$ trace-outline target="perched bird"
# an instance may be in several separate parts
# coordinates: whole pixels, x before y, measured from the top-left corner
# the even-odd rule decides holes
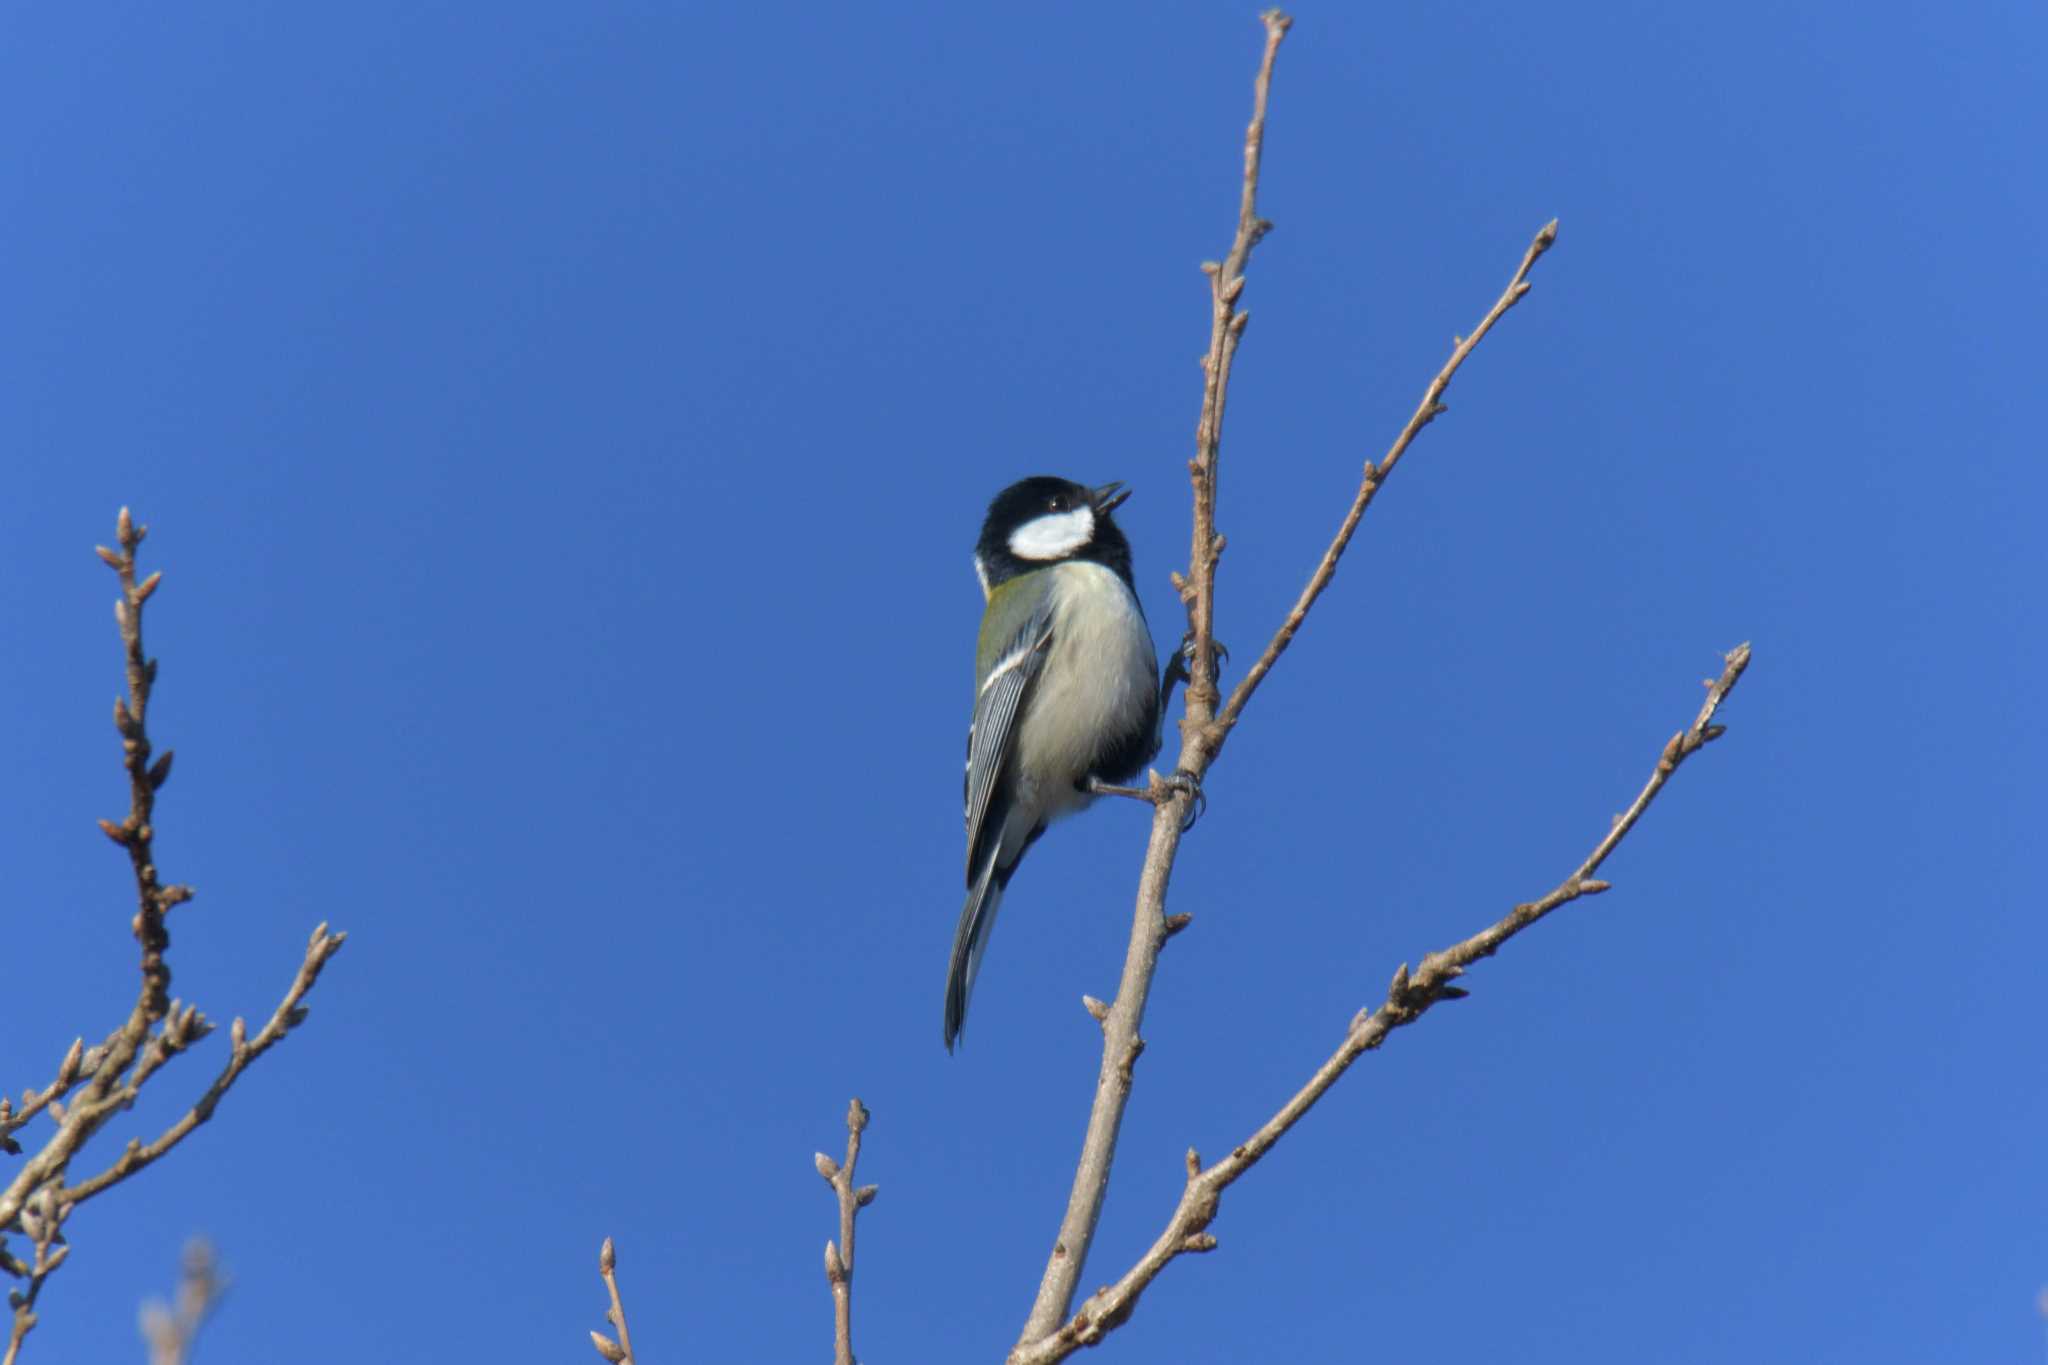
[[[1132,779],[1159,749],[1162,698],[1153,642],[1133,585],[1130,545],[1110,514],[1128,495],[1116,481],[1096,488],[1041,475],[1017,482],[997,495],[988,508],[973,562],[987,600],[977,648],[976,694],[969,735],[965,785],[967,895],[953,942],[945,998],[944,1039],[949,1052],[961,1032],[967,1003],[1003,894],[1021,856],[1054,819],[1087,806],[1096,796]]]

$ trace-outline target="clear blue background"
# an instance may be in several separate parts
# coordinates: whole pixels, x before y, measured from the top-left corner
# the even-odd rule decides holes
[[[108,709],[119,679],[110,576],[91,557],[124,502],[155,527],[149,645],[165,659],[153,731],[180,754],[159,822],[162,867],[201,895],[173,918],[175,989],[222,1019],[269,1012],[318,920],[351,932],[302,1029],[171,1160],[78,1216],[30,1361],[138,1360],[133,1304],[169,1286],[188,1233],[215,1238],[238,1283],[204,1350],[213,1361],[589,1360],[599,1239],[613,1234],[644,1361],[827,1359],[829,1201],[809,1154],[839,1148],[850,1094],[871,1105],[856,1342],[869,1362],[998,1358],[1015,1337],[1051,1241],[1096,1067],[1097,1032],[1076,1001],[1113,991],[1145,829],[1136,805],[1095,810],[1043,842],[1015,883],[960,1056],[939,1047],[942,965],[961,895],[959,769],[978,596],[967,560],[984,500],[1027,472],[1125,480],[1146,608],[1171,640],[1208,300],[1197,263],[1227,248],[1259,32],[1252,6],[219,5],[10,6],[0,58],[0,690],[7,1022],[0,1085],[42,1084],[73,1035],[108,1028],[134,989],[126,866],[92,826],[125,806]],[[1111,1349],[1121,1360],[2038,1361],[2048,1274],[2048,939],[2039,902],[2043,308],[2044,11],[2017,1],[1963,6],[1306,6],[1280,60],[1248,334],[1228,415],[1219,632],[1244,665],[1285,610],[1358,480],[1549,217],[1562,239],[1379,502],[1336,584],[1216,768],[1172,896],[1196,921],[1167,954],[1090,1286],[1121,1272],[1171,1209],[1184,1148],[1227,1149],[1305,1078],[1392,970],[1554,885],[1599,837],[1737,641],[1757,646],[1725,740],[1690,766],[1608,870],[1616,882],[1475,972],[1475,997],[1396,1037],[1224,1200],[1218,1253],[1172,1266]],[[169,1119],[220,1062],[220,1039],[168,1071],[77,1174]]]

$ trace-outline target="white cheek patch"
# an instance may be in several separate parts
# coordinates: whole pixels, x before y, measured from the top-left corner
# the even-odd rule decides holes
[[[1056,560],[1071,554],[1088,544],[1094,534],[1095,516],[1093,509],[1085,505],[1063,513],[1050,513],[1036,518],[1011,533],[1008,549],[1017,557],[1028,560]]]
[[[985,564],[981,557],[977,554],[972,561],[977,578],[986,600],[991,592],[991,586]]]

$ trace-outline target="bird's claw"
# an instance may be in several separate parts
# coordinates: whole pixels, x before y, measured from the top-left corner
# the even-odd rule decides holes
[[[1169,777],[1155,778],[1157,787],[1187,795],[1190,799],[1189,807],[1182,820],[1182,834],[1188,832],[1206,811],[1207,798],[1199,778],[1185,769],[1178,769]]]
[[[1190,665],[1194,657],[1196,644],[1194,631],[1190,629],[1184,636],[1179,646],[1170,657],[1163,672],[1160,690],[1162,714],[1170,704],[1173,690],[1176,686],[1189,684],[1192,680]],[[1222,664],[1228,661],[1231,652],[1222,643],[1211,638],[1210,650],[1217,663],[1216,672],[1220,675]]]
[[[1195,630],[1189,629],[1184,634],[1170,668],[1177,671],[1184,681],[1189,675],[1189,668],[1193,661],[1196,650]],[[1226,645],[1212,637],[1209,643],[1211,651],[1220,664],[1229,660],[1230,652]]]

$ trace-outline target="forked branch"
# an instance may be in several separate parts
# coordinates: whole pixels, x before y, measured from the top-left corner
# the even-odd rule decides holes
[[[1217,699],[1213,645],[1213,577],[1222,542],[1214,530],[1214,507],[1224,409],[1231,364],[1248,315],[1237,310],[1250,253],[1271,226],[1257,214],[1257,191],[1267,105],[1275,59],[1292,21],[1277,9],[1264,14],[1265,45],[1254,88],[1254,106],[1245,141],[1243,182],[1234,244],[1222,262],[1205,266],[1212,294],[1212,333],[1203,364],[1205,378],[1195,457],[1189,464],[1194,496],[1194,532],[1188,573],[1174,578],[1189,611],[1189,675],[1179,768],[1199,778],[1206,770],[1217,734],[1212,718]],[[1138,1032],[1159,952],[1168,935],[1163,918],[1166,887],[1191,796],[1181,793],[1157,801],[1126,960],[1114,1003],[1098,1016],[1104,1040],[1096,1090],[1071,1193],[1042,1280],[1019,1341],[1020,1348],[1051,1333],[1067,1317],[1103,1204],[1134,1065],[1143,1045]]]
[[[116,548],[100,547],[97,554],[118,575],[121,592],[114,611],[123,647],[127,692],[112,707],[130,793],[130,810],[120,822],[100,820],[100,830],[128,855],[139,901],[130,927],[139,947],[139,985],[128,1019],[91,1050],[74,1040],[47,1088],[23,1093],[19,1106],[0,1095],[0,1151],[23,1154],[16,1134],[39,1115],[51,1120],[56,1129],[0,1189],[0,1270],[26,1282],[12,1297],[14,1311],[8,1349],[0,1365],[13,1365],[36,1318],[34,1308],[46,1278],[64,1258],[61,1226],[75,1208],[161,1158],[209,1119],[242,1072],[307,1017],[304,999],[347,936],[316,927],[291,986],[262,1030],[251,1039],[241,1018],[233,1023],[230,1057],[213,1081],[186,1112],[149,1143],[134,1138],[110,1165],[83,1181],[68,1184],[71,1166],[89,1141],[116,1115],[132,1107],[141,1089],[169,1062],[209,1034],[214,1027],[196,1007],[170,999],[167,917],[194,894],[190,887],[160,881],[154,844],[156,799],[171,773],[172,751],[154,754],[146,724],[159,665],[143,648],[145,608],[161,582],[161,573],[138,577],[137,552],[147,533],[123,507],[117,519]],[[6,1233],[26,1233],[34,1256],[25,1262],[4,1247]]]
[[[1360,487],[1339,528],[1294,605],[1258,659],[1235,688],[1219,720],[1224,731],[1234,725],[1252,695],[1293,639],[1315,602],[1328,585],[1366,510],[1420,431],[1448,408],[1441,400],[1450,383],[1469,355],[1499,320],[1531,289],[1528,277],[1534,265],[1555,242],[1559,223],[1554,219],[1537,232],[1507,287],[1469,335],[1457,340],[1446,363],[1427,387],[1422,400],[1381,461],[1366,460]]]
[[[1214,574],[1226,541],[1216,528],[1217,485],[1230,370],[1249,315],[1237,309],[1251,252],[1272,225],[1258,215],[1257,194],[1274,59],[1292,21],[1276,9],[1263,16],[1266,40],[1254,87],[1254,108],[1247,130],[1237,229],[1224,261],[1204,266],[1211,289],[1212,331],[1204,362],[1204,389],[1194,458],[1188,463],[1194,497],[1189,569],[1174,579],[1188,612],[1187,661],[1188,683],[1177,768],[1198,781],[1205,776],[1257,686],[1267,676],[1327,584],[1368,506],[1423,427],[1445,410],[1441,397],[1460,367],[1499,319],[1527,293],[1532,266],[1556,239],[1555,221],[1537,234],[1503,293],[1468,336],[1459,341],[1383,460],[1367,462],[1361,488],[1300,598],[1226,705],[1221,705],[1216,679],[1214,643]],[[1104,1037],[1096,1091],[1070,1198],[1042,1281],[1017,1347],[1018,1354],[1045,1340],[1066,1321],[1099,1217],[1136,1061],[1144,1046],[1139,1032],[1160,950],[1175,928],[1165,917],[1166,893],[1192,794],[1156,786],[1154,820],[1138,891],[1126,959],[1114,1002],[1105,1009],[1093,1008]]]
[[[849,1136],[844,1160],[838,1163],[822,1152],[815,1155],[814,1164],[819,1174],[835,1192],[839,1216],[839,1242],[828,1241],[824,1255],[824,1266],[834,1305],[835,1329],[835,1365],[856,1365],[851,1342],[851,1313],[856,1221],[859,1210],[872,1203],[878,1193],[877,1185],[855,1186],[854,1181],[863,1133],[871,1115],[857,1096],[850,1103],[846,1121]]]
[[[1454,983],[1472,964],[1497,952],[1507,941],[1566,903],[1611,889],[1593,876],[1635,825],[1685,760],[1725,732],[1714,717],[1750,662],[1750,645],[1744,644],[1727,654],[1721,676],[1709,682],[1708,696],[1691,725],[1670,738],[1637,797],[1576,869],[1544,897],[1518,905],[1496,922],[1468,938],[1425,956],[1413,974],[1405,962],[1396,971],[1382,1004],[1355,1017],[1339,1047],[1273,1116],[1223,1158],[1204,1168],[1193,1148],[1187,1152],[1187,1178],[1178,1204],[1158,1238],[1120,1279],[1091,1296],[1058,1331],[1014,1349],[1009,1365],[1048,1365],[1094,1343],[1130,1317],[1142,1292],[1172,1260],[1185,1253],[1210,1251],[1218,1244],[1207,1228],[1218,1212],[1221,1193],[1267,1154],[1362,1054],[1380,1047],[1394,1030],[1417,1021],[1436,1001],[1461,997],[1467,992]]]

